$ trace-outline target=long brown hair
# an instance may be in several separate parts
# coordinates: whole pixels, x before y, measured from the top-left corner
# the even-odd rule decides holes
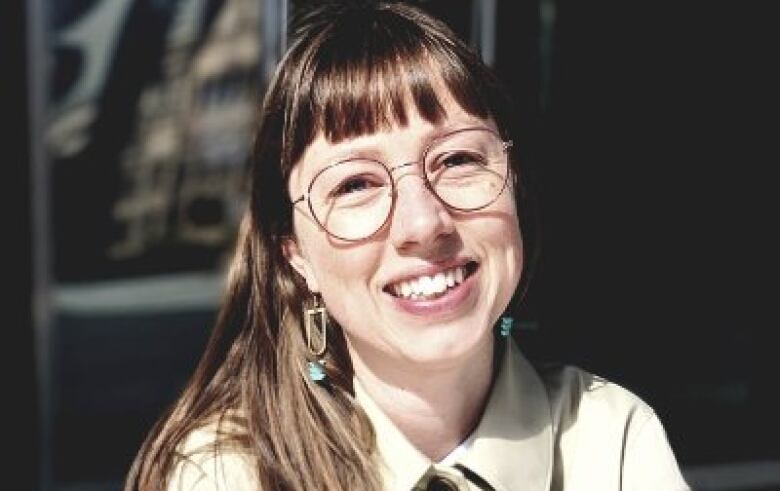
[[[283,255],[283,243],[292,237],[292,210],[286,184],[291,171],[305,149],[320,133],[333,142],[407,122],[407,111],[414,110],[433,124],[447,117],[437,95],[442,83],[464,110],[478,117],[493,117],[504,137],[511,137],[510,106],[494,75],[444,24],[415,8],[399,3],[371,3],[355,6],[328,5],[306,12],[297,20],[290,47],[268,87],[260,112],[250,179],[251,193],[229,274],[226,297],[204,355],[178,401],[152,429],[133,464],[125,485],[125,491],[164,489],[181,456],[182,443],[194,430],[215,424],[220,430],[210,452],[238,451],[254,462],[261,489],[272,490],[378,490],[381,486],[374,459],[375,445],[372,427],[353,397],[352,370],[343,335],[336,324],[328,332],[326,361],[328,384],[315,384],[306,375],[307,349],[302,327],[302,311],[310,295],[301,277],[295,273]],[[512,156],[517,179],[519,158]]]

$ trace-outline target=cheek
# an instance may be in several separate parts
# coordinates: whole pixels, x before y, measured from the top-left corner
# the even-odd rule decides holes
[[[495,207],[482,217],[474,221],[474,230],[477,240],[482,240],[496,247],[515,252],[518,260],[522,260],[522,253],[523,247],[518,215],[512,195],[508,195],[497,202]]]
[[[513,291],[519,282],[524,262],[524,246],[518,218],[512,199],[508,199],[503,202],[504,206],[503,211],[499,208],[493,218],[478,222],[474,235],[478,241],[483,241],[485,246],[491,249],[490,254],[495,257],[494,272],[500,279],[500,288]]]
[[[514,266],[515,282],[515,287],[519,281],[524,264],[524,246],[523,239],[518,220],[516,214],[507,228],[506,234],[508,251],[510,251],[512,264]]]
[[[362,338],[369,335],[371,331],[368,327],[376,324],[376,314],[378,310],[372,280],[376,271],[374,258],[364,251],[352,250],[334,250],[327,254],[322,254],[318,264],[322,297],[330,317],[340,325],[346,335],[351,338],[355,336]]]
[[[310,257],[312,269],[319,283],[322,295],[327,305],[335,311],[342,311],[353,305],[366,302],[366,297],[371,291],[373,279],[378,266],[377,254],[369,247],[362,245],[347,247],[335,247],[326,240],[315,246]]]
[[[507,243],[509,248],[513,249],[516,255],[515,260],[522,266],[524,248],[523,239],[520,227],[520,222],[515,199],[513,193],[508,193],[506,201],[507,211],[507,216],[504,225],[504,239]]]

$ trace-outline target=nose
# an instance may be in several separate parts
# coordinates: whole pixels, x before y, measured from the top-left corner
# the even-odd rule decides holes
[[[447,236],[452,234],[455,230],[453,218],[449,211],[437,198],[426,185],[424,178],[417,173],[405,173],[397,178],[396,190],[397,194],[390,232],[392,242],[398,250],[409,252],[415,249],[432,250]]]

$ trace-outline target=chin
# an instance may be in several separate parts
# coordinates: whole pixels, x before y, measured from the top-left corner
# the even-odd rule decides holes
[[[397,349],[399,356],[407,362],[421,365],[434,366],[439,365],[448,366],[459,363],[466,362],[484,350],[492,347],[493,337],[488,328],[478,335],[471,328],[464,332],[456,329],[449,332],[445,329],[432,331],[423,336],[416,336],[414,340],[410,341]]]

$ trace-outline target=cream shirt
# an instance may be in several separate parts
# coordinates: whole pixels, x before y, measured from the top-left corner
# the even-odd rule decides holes
[[[526,360],[514,344],[509,343],[495,384],[481,421],[464,446],[446,465],[432,462],[411,444],[355,380],[355,395],[376,430],[378,453],[377,458],[385,489],[393,491],[426,490],[433,476],[446,477],[459,491],[491,489],[498,491],[686,491],[690,489],[682,477],[660,421],[651,408],[630,392],[614,384],[573,367],[559,367],[536,371]],[[239,455],[196,454],[178,466],[169,487],[169,491],[253,491],[259,489],[250,464]],[[203,430],[192,435],[184,446],[193,449],[209,440],[213,434]]]

